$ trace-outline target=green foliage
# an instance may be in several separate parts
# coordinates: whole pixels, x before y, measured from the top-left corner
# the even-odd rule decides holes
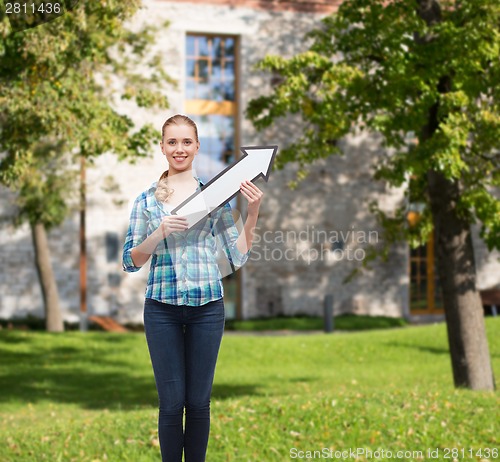
[[[70,203],[77,197],[78,189],[71,186],[77,184],[76,172],[67,165],[67,157],[63,156],[57,147],[39,145],[39,151],[24,160],[22,173],[14,180],[20,186],[17,202],[20,211],[13,221],[18,226],[24,221],[35,223],[44,223],[48,230],[61,224],[68,212]],[[62,176],[61,172],[66,172]]]
[[[132,160],[147,155],[152,140],[159,136],[149,123],[136,129],[131,118],[117,111],[116,104],[119,98],[132,100],[138,107],[168,108],[168,101],[161,91],[166,84],[175,84],[162,69],[161,55],[150,52],[155,34],[164,24],[138,31],[128,30],[126,25],[142,5],[139,0],[126,1],[107,0],[79,3],[73,10],[50,22],[22,32],[12,31],[6,18],[0,25],[0,152],[4,153],[0,163],[0,182],[18,192],[19,215],[17,221],[42,222],[49,228],[62,222],[68,210],[68,202],[75,190],[75,171],[80,164],[77,156],[85,156],[91,164],[94,158],[106,152],[113,152],[122,160]]]
[[[298,162],[301,178],[306,164],[323,157],[338,153],[334,141],[357,129],[361,129],[382,134],[384,147],[393,148],[394,154],[388,155],[377,168],[375,179],[386,181],[391,186],[409,185],[409,178],[419,178],[419,200],[424,206],[423,217],[414,228],[408,226],[404,208],[389,216],[372,203],[372,211],[377,214],[386,229],[387,246],[381,251],[387,253],[392,239],[406,239],[414,246],[423,243],[432,228],[426,175],[430,169],[438,171],[459,184],[461,195],[459,207],[461,213],[472,222],[476,216],[481,222],[481,235],[490,249],[500,249],[500,200],[494,195],[500,185],[500,156],[497,145],[500,135],[499,87],[500,77],[500,30],[500,6],[495,0],[466,0],[458,2],[440,2],[442,20],[429,26],[416,11],[418,3],[413,0],[353,0],[343,2],[336,13],[323,19],[320,27],[307,35],[313,42],[308,50],[289,59],[269,55],[259,63],[259,68],[282,78],[270,95],[262,96],[250,102],[247,114],[257,128],[262,129],[289,114],[298,114],[305,129],[297,141],[283,149],[276,165],[281,169],[287,162]]]

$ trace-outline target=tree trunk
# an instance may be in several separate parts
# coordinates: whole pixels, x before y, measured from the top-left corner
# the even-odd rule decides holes
[[[64,327],[59,302],[58,290],[52,269],[50,258],[50,254],[45,226],[41,223],[31,224],[32,237],[35,253],[35,262],[42,292],[45,314],[47,331],[52,332],[60,332],[64,331]]]
[[[470,388],[476,390],[495,390],[495,384],[488,346],[482,304],[476,285],[476,270],[470,224],[458,216],[456,208],[460,195],[458,182],[446,179],[441,172],[431,170],[427,172],[428,191],[436,237],[438,272],[441,285],[446,319],[449,345],[455,386]],[[439,0],[417,0],[417,12],[427,25],[431,26],[441,21],[441,9]],[[439,108],[439,99],[429,109],[427,125],[423,127],[420,137],[421,143],[429,140],[435,133],[439,126],[438,114]],[[437,86],[438,94],[444,94],[452,90],[451,76],[443,75]],[[423,46],[433,40],[432,33],[424,37],[417,36],[415,40]]]
[[[436,235],[438,273],[442,289],[454,383],[456,387],[464,387],[476,390],[495,390],[495,385],[486,335],[482,303],[476,287],[476,270],[473,245],[469,223],[456,215],[456,204],[460,194],[457,183],[446,179],[441,173],[430,170],[427,175],[431,207]]]

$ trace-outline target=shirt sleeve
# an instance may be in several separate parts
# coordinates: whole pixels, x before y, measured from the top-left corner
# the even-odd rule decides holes
[[[144,211],[144,199],[142,194],[134,202],[130,217],[129,225],[125,239],[123,248],[122,263],[123,270],[127,272],[134,272],[139,271],[141,267],[135,266],[131,256],[132,249],[144,241],[147,236],[147,220]]]
[[[236,268],[243,266],[247,261],[251,251],[250,248],[246,253],[242,253],[237,247],[236,242],[239,236],[239,233],[234,221],[230,204],[226,203],[220,210],[215,228],[215,235],[223,249],[230,263]]]

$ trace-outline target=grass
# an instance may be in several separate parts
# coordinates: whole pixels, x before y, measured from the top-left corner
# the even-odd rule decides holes
[[[226,321],[226,328],[229,330],[254,331],[273,330],[324,330],[324,321],[322,317],[300,316],[288,317],[290,316],[283,316],[281,317],[242,320],[230,320]],[[334,329],[351,331],[356,330],[366,330],[405,326],[409,323],[403,318],[399,318],[380,316],[369,316],[345,314],[334,317]]]
[[[221,348],[212,397],[212,423],[207,458],[209,462],[307,460],[297,451],[355,450],[392,451],[392,457],[359,456],[358,461],[379,460],[453,460],[447,449],[457,448],[460,461],[480,460],[476,451],[499,448],[499,392],[476,392],[454,389],[444,323],[391,330],[373,330],[368,332],[274,336],[226,335]],[[112,334],[99,332],[55,334],[4,330],[0,332],[0,460],[4,462],[51,461],[99,462],[110,461],[152,462],[160,460],[156,430],[157,397],[146,344],[142,333]],[[489,345],[497,382],[500,375],[500,318],[486,318]],[[417,451],[402,456],[397,458],[396,451]],[[327,460],[355,460],[348,457],[335,457]],[[485,460],[496,460],[491,453]]]
[[[324,330],[324,321],[322,317],[316,317],[305,315],[299,315],[297,316],[280,316],[272,318],[267,317],[263,318],[256,318],[242,321],[230,319],[226,319],[226,329],[231,330],[252,331],[275,330]],[[334,328],[338,330],[365,330],[405,326],[409,323],[403,318],[398,318],[382,316],[375,316],[344,314],[335,316],[334,321]],[[38,317],[28,316],[28,317],[16,319],[0,319],[0,326],[4,328],[10,328],[28,330],[34,330],[45,331],[45,320]],[[65,331],[79,330],[79,323],[65,323]],[[143,331],[143,325],[129,325],[125,326],[134,331]],[[89,325],[89,330],[100,331],[102,329],[91,321]]]

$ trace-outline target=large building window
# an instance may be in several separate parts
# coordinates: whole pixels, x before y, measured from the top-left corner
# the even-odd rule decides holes
[[[201,144],[199,155],[195,163],[195,168],[202,180],[207,180],[215,175],[227,165],[235,160],[238,154],[236,147],[237,84],[236,79],[236,49],[237,42],[235,37],[189,34],[186,38],[186,52],[185,107],[186,113],[198,124]]]
[[[410,291],[410,312],[413,314],[439,314],[443,313],[443,308],[441,290],[437,269],[437,263],[435,253],[435,230],[430,235],[428,241],[422,245],[414,249],[410,248],[409,263]],[[410,180],[409,190],[410,196],[410,205],[407,217],[410,227],[419,222],[424,205],[419,196],[420,187],[417,177],[413,176]]]
[[[216,35],[188,34],[186,38],[185,97],[185,113],[195,121],[198,127],[200,142],[200,149],[194,163],[194,167],[199,177],[206,182],[239,157],[237,122],[238,107],[237,56],[238,41],[235,36]],[[225,298],[226,316],[230,318],[241,317],[241,307],[239,301],[240,271],[223,279]],[[231,205],[236,208],[236,200],[232,200]]]
[[[435,314],[443,312],[439,280],[437,272],[434,249],[434,231],[428,240],[425,244],[414,249],[410,249],[410,266],[409,270],[410,276],[410,309],[412,314]]]

